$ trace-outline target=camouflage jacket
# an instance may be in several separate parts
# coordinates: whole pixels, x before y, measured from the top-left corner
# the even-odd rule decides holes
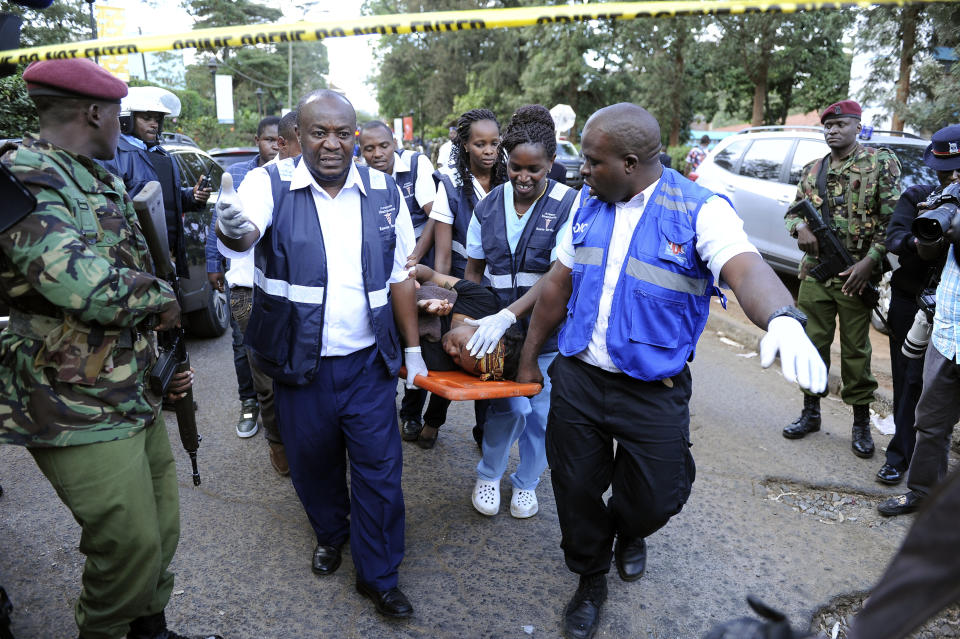
[[[0,159],[34,194],[38,202],[35,211],[0,236],[0,294],[11,307],[9,326],[0,335],[0,442],[37,447],[73,446],[131,437],[155,420],[161,402],[145,388],[145,375],[155,359],[152,336],[144,320],[175,298],[169,285],[152,275],[152,262],[123,183],[90,160],[28,135],[20,146],[0,148]]]
[[[830,225],[855,259],[859,260],[868,255],[878,264],[877,273],[885,255],[885,229],[900,195],[900,164],[895,154],[887,148],[872,148],[858,145],[839,167],[828,166],[826,190],[829,197],[842,197],[842,205],[831,205],[832,221]],[[822,211],[822,201],[816,184],[822,158],[806,165],[802,171],[795,202],[808,198],[818,211]],[[787,230],[795,237],[795,226],[801,222],[799,216],[788,214],[785,218]],[[802,268],[816,265],[817,259],[811,256],[805,256]]]

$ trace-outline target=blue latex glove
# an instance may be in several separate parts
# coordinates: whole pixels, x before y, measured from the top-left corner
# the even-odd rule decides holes
[[[421,349],[418,345],[417,347],[404,348],[404,364],[407,370],[406,383],[406,388],[411,389],[416,388],[414,380],[417,375],[428,376],[428,370],[421,353]]]
[[[469,325],[479,327],[467,343],[466,347],[470,352],[471,356],[478,358],[492,352],[505,333],[518,319],[509,309],[505,308],[495,314],[487,316],[478,320],[466,318],[465,323]]]

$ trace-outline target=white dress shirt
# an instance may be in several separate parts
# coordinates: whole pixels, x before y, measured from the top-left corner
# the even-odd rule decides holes
[[[414,189],[414,198],[419,207],[423,207],[433,202],[436,197],[436,188],[432,177],[433,167],[428,158],[422,152],[417,159],[417,177]],[[407,172],[411,171],[410,159],[414,153],[406,151],[402,156],[394,152],[394,161],[392,177],[396,180],[399,172]]]
[[[291,173],[290,190],[310,186],[323,236],[327,263],[326,306],[324,313],[321,356],[342,356],[355,352],[375,343],[373,328],[369,319],[367,294],[364,287],[361,260],[362,229],[361,208],[361,193],[366,194],[358,170],[352,163],[344,184],[336,196],[332,197],[316,183],[303,161]],[[262,167],[249,172],[238,190],[244,214],[263,234],[272,222],[274,206],[269,175]],[[393,265],[388,284],[401,282],[407,279],[406,262],[415,245],[410,215],[401,194],[399,209],[395,223],[396,238]],[[218,239],[218,246],[224,255],[232,259],[244,256],[224,246]]]
[[[636,227],[643,213],[646,204],[653,194],[658,184],[659,179],[629,201],[616,203],[616,216],[608,250],[598,313],[591,339],[586,349],[575,356],[586,363],[614,372],[620,372],[608,354],[606,344],[606,336],[614,291]],[[698,213],[696,227],[696,248],[700,257],[711,271],[715,281],[720,282],[720,272],[729,259],[741,253],[758,253],[757,249],[750,243],[742,227],[742,221],[728,202],[715,195],[705,202]],[[572,225],[566,229],[557,250],[557,259],[568,268],[574,268],[574,249],[572,239]]]

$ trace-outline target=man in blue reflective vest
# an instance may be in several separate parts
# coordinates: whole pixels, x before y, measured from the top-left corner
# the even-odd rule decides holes
[[[546,445],[567,566],[581,577],[578,589],[564,612],[565,635],[581,639],[594,636],[607,592],[606,577],[613,554],[620,577],[629,582],[641,578],[646,564],[645,538],[666,524],[684,505],[695,477],[689,434],[690,371],[687,365],[708,317],[710,296],[722,295],[716,282],[729,284],[750,320],[768,331],[761,345],[761,365],[770,366],[779,351],[784,376],[805,388],[824,389],[827,369],[802,329],[805,318],[794,306],[791,295],[749,242],[731,203],[659,164],[660,134],[658,122],[640,106],[622,102],[597,111],[586,123],[582,137],[583,173],[588,188],[557,251],[557,260],[543,280],[522,353],[517,381],[539,381],[538,353],[555,328],[566,318],[559,340],[560,353],[550,370],[552,386]],[[601,496],[612,484],[612,496],[606,504]]]
[[[398,587],[398,568],[404,553],[404,506],[401,485],[402,456],[394,400],[397,371],[403,362],[409,371],[408,388],[416,374],[428,375],[419,347],[413,280],[407,277],[405,265],[414,243],[411,217],[392,177],[352,163],[352,148],[357,115],[349,101],[335,92],[323,90],[310,93],[298,103],[298,134],[303,154],[291,172],[281,172],[276,164],[251,170],[237,194],[233,192],[226,174],[217,208],[221,252],[233,259],[256,243],[253,306],[244,339],[260,369],[273,378],[275,407],[293,483],[318,538],[311,567],[319,575],[331,575],[341,564],[341,548],[349,535],[358,591],[373,601],[378,612],[389,617],[410,617],[413,608]],[[350,458],[351,482],[347,492],[345,451]],[[398,329],[408,347],[401,353]]]

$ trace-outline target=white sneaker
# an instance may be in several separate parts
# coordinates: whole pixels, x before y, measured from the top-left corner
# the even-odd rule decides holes
[[[537,513],[539,508],[537,498],[534,490],[522,490],[514,487],[510,507],[511,515],[516,518],[527,518],[531,517]]]
[[[473,492],[472,501],[474,508],[483,515],[492,516],[498,514],[500,502],[499,482],[489,481],[478,478]]]

